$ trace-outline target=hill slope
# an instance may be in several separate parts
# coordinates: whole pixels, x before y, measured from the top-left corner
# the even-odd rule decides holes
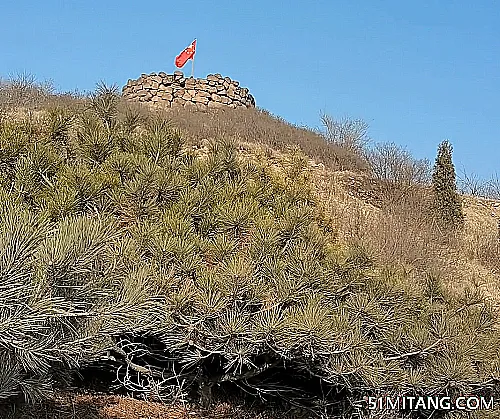
[[[429,210],[429,190],[417,185],[405,188],[373,179],[362,156],[327,143],[315,133],[296,128],[255,109],[199,113],[182,110],[161,114],[123,104],[113,91],[103,89],[90,99],[65,103],[64,107],[49,105],[33,114],[6,115],[0,125],[1,200],[0,224],[1,264],[4,292],[0,297],[5,312],[0,365],[0,398],[10,401],[20,395],[36,400],[45,399],[69,384],[74,370],[99,377],[93,386],[113,385],[134,395],[162,401],[195,401],[208,408],[215,400],[268,401],[284,412],[295,406],[293,417],[373,417],[360,399],[383,394],[450,395],[472,394],[497,396],[500,366],[496,308],[498,284],[496,230],[476,201],[466,200],[467,224],[463,233],[451,236],[436,228]]]

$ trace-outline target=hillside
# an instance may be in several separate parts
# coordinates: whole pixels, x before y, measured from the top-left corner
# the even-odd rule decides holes
[[[291,125],[259,109],[171,109],[159,111],[122,101],[115,91],[102,86],[90,99],[42,95],[4,100],[0,128],[0,258],[2,323],[0,377],[0,401],[4,400],[4,417],[36,417],[42,410],[47,417],[117,418],[162,417],[331,417],[360,418],[389,417],[387,412],[367,411],[364,397],[385,395],[472,395],[498,398],[500,372],[498,224],[497,202],[462,197],[467,221],[462,231],[450,233],[442,229],[431,210],[431,191],[427,184],[390,182],[376,177],[362,152],[327,142],[319,133]],[[419,411],[408,417],[453,417],[445,412]],[[494,418],[499,412],[483,410],[469,417]],[[392,411],[390,417],[404,417],[408,413]],[[35,403],[35,407],[19,402],[24,398]]]

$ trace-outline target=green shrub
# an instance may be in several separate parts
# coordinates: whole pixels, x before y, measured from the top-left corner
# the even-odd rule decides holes
[[[462,295],[445,287],[439,277],[417,276],[409,279],[399,269],[377,267],[362,247],[341,245],[326,224],[309,181],[305,156],[293,149],[282,167],[261,162],[249,164],[236,152],[235,143],[223,138],[212,142],[207,155],[186,150],[182,136],[164,120],[142,121],[132,128],[120,114],[85,111],[70,118],[66,130],[41,131],[28,146],[23,138],[10,150],[1,150],[10,171],[4,183],[16,187],[1,189],[0,232],[0,399],[23,394],[29,399],[49,395],[60,376],[87,366],[109,371],[121,387],[135,394],[156,395],[164,400],[196,394],[203,403],[210,403],[214,389],[243,389],[252,396],[305,406],[312,416],[368,417],[366,410],[355,401],[371,394],[478,394],[490,391],[500,378],[499,345],[495,310],[473,289]]]

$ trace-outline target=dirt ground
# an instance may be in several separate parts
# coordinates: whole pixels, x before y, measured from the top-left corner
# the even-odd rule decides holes
[[[7,419],[224,419],[283,419],[300,417],[293,414],[289,415],[275,414],[271,412],[259,412],[245,408],[224,403],[220,403],[205,412],[194,406],[170,405],[115,395],[63,393],[46,402],[32,405],[25,405],[20,407],[6,406],[0,406],[0,419]]]

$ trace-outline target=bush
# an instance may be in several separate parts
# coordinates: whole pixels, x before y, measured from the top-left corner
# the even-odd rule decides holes
[[[51,82],[38,82],[34,76],[26,73],[22,73],[15,77],[12,77],[6,80],[0,80],[0,108],[10,108],[16,106],[32,106],[42,104],[53,93],[54,89]]]
[[[394,184],[401,187],[408,187],[416,185],[424,186],[430,181],[430,166],[428,160],[415,160],[407,150],[394,143],[378,143],[372,149],[367,152],[367,159],[371,167],[373,174],[376,179]]]
[[[361,153],[369,142],[368,131],[368,123],[358,119],[344,118],[337,120],[328,115],[322,114],[321,120],[325,130],[324,136],[327,141],[353,152]]]

